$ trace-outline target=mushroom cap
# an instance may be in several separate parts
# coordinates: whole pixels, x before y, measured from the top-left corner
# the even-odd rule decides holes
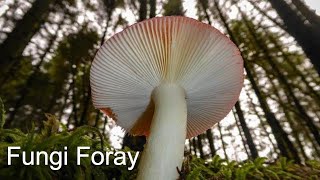
[[[211,26],[190,18],[177,16],[168,16],[149,19],[130,26],[108,39],[97,53],[91,66],[90,77],[93,105],[115,120],[117,124],[133,135],[149,135],[150,127],[154,110],[154,104],[151,97],[153,90],[162,83],[175,83],[184,88],[186,94],[187,110],[187,139],[202,133],[224,118],[230,111],[238,99],[243,83],[243,61],[239,51],[235,44],[228,38],[216,29]]]

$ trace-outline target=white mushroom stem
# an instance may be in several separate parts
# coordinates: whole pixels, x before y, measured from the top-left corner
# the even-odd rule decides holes
[[[153,92],[152,97],[155,104],[155,110],[150,130],[150,134],[139,165],[138,180],[152,180],[156,179],[163,180],[171,180],[178,178],[177,166],[180,170],[183,161],[185,140],[186,136],[187,112],[187,107],[184,89],[178,85],[170,83],[165,83],[157,87]]]

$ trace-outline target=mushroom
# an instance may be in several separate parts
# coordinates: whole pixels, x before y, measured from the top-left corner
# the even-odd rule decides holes
[[[179,175],[176,169],[181,167],[184,154],[185,139],[193,137],[204,132],[226,116],[238,99],[243,83],[243,61],[238,49],[230,39],[211,26],[187,17],[171,16],[153,18],[135,24],[116,34],[104,43],[97,53],[92,65],[90,75],[93,102],[94,106],[115,120],[117,124],[133,135],[144,135],[148,136],[146,146],[141,158],[139,166],[138,179],[176,179]]]

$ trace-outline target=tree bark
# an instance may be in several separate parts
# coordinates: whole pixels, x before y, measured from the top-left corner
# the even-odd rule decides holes
[[[146,19],[147,17],[147,1],[145,0],[139,0],[140,7],[139,10],[139,21],[142,21]]]
[[[306,25],[304,22],[290,6],[283,0],[269,0],[272,6],[277,12],[283,21],[286,28],[286,31],[292,36],[293,36],[300,45],[304,51],[306,55],[311,61],[320,76],[320,60],[319,56],[320,42],[320,33],[315,30],[311,28],[311,26]]]
[[[276,25],[280,27],[281,29],[286,30],[285,26],[280,22],[268,15],[265,10],[262,10],[256,3],[251,0],[248,0],[249,3],[260,13],[265,16],[265,17]]]
[[[301,133],[297,132],[297,128],[298,128],[293,121],[290,115],[290,111],[289,113],[280,95],[276,85],[273,82],[271,77],[270,74],[267,73],[268,78],[273,88],[273,93],[277,96],[279,105],[282,107],[283,111],[287,121],[289,124],[292,130],[292,134],[295,139],[297,144],[300,149],[301,153],[305,160],[308,160],[308,158],[304,150],[304,148],[300,140],[299,135]],[[290,104],[291,104],[291,102],[287,103]],[[310,140],[312,141],[311,138]],[[307,131],[306,133],[308,133]]]
[[[302,120],[305,121],[306,124],[310,130],[318,144],[320,145],[320,133],[318,128],[315,124],[312,119],[307,113],[304,109],[297,97],[295,95],[290,85],[278,67],[278,64],[274,61],[269,52],[266,45],[263,40],[260,39],[256,34],[253,28],[249,23],[246,16],[243,13],[239,7],[239,10],[246,25],[250,33],[253,38],[253,41],[257,44],[258,48],[262,50],[263,54],[263,55],[267,61],[271,69],[275,74],[279,80],[280,83],[284,85],[285,90],[288,94],[288,99],[292,99],[292,100],[301,116]]]
[[[189,154],[192,155],[192,143],[190,139],[188,139],[189,150]]]
[[[254,159],[258,157],[258,152],[252,138],[251,134],[244,117],[239,101],[237,101],[237,103],[235,105],[236,112],[239,119],[240,124],[245,136],[246,140],[247,143],[250,150],[251,157]]]
[[[8,36],[0,46],[1,61],[0,62],[0,72],[6,72],[7,69],[18,60],[21,55],[33,36],[40,28],[46,18],[48,17],[49,13],[50,5],[56,0],[36,0],[28,11],[21,20],[17,21],[15,27],[12,32],[8,34]]]
[[[207,18],[208,24],[212,25],[211,24],[211,22],[209,14],[207,10],[208,8],[208,1],[206,0],[199,0],[199,2],[205,14],[206,20]]]
[[[293,63],[291,59],[288,55],[287,52],[283,51],[283,49],[279,43],[274,37],[270,36],[268,36],[268,37],[272,43],[273,44],[274,44],[278,52],[281,52],[282,56],[287,64],[288,64],[297,76],[299,76],[307,88],[309,90],[316,100],[316,101],[320,102],[320,96],[319,92],[315,91],[310,85],[305,76]]]
[[[83,109],[80,118],[80,126],[83,125],[88,124],[88,118],[87,120],[88,110],[89,108],[91,103],[90,102],[91,93],[89,79],[89,73],[90,75],[89,68],[88,68],[87,72],[86,70],[85,66],[83,69],[84,74],[82,78],[83,88],[83,103],[82,105]],[[88,84],[87,86],[85,85],[86,83]]]
[[[223,139],[222,129],[220,125],[220,121],[217,126],[218,126],[218,128],[219,132],[222,145],[222,147],[226,161],[227,160],[229,159],[226,151],[225,143]]]
[[[197,158],[197,148],[196,137],[193,137],[192,140],[192,144],[194,153]]]
[[[270,137],[270,136],[266,128],[266,124],[263,120],[263,118],[259,113],[256,108],[256,106],[253,102],[253,100],[250,95],[248,90],[245,90],[246,94],[248,98],[248,101],[250,105],[249,106],[251,105],[254,112],[258,118],[259,120],[260,118],[261,127],[263,131],[268,138],[268,139],[272,145],[274,151],[276,151],[276,146]]]
[[[213,135],[211,128],[206,131],[206,135],[208,140],[210,149],[211,151],[211,155],[212,157],[216,155],[216,150],[214,146]]]
[[[48,43],[47,47],[42,55],[41,55],[39,63],[34,67],[33,68],[31,75],[28,77],[23,87],[20,89],[19,94],[20,94],[19,98],[15,101],[14,110],[10,112],[5,125],[6,128],[10,127],[11,124],[15,118],[15,116],[22,105],[25,98],[28,94],[29,92],[29,88],[36,77],[39,73],[40,71],[40,67],[41,67],[43,63],[45,58],[50,51],[57,37],[58,33],[57,33],[51,37]],[[60,28],[63,23],[63,21],[61,21],[58,25],[58,29],[60,29]]]
[[[156,16],[156,0],[149,0],[150,10],[149,18],[152,18]]]
[[[298,0],[291,0],[294,5],[299,12],[309,21],[311,25],[318,26],[316,27],[320,28],[320,18],[315,12],[315,11],[310,10],[309,6],[308,8],[304,1]]]
[[[76,78],[77,69],[73,67],[73,64],[70,64],[70,66],[71,70],[70,70],[72,74],[72,81],[70,85],[72,89],[72,98],[73,112],[72,110],[73,114],[73,118],[75,123],[75,127],[77,127],[79,125],[78,116],[77,100],[77,94],[76,96],[77,91],[76,82],[77,76]]]
[[[242,133],[238,120],[238,119],[235,112],[234,111],[233,109],[232,112],[234,116],[236,123],[237,128],[241,137],[241,138],[243,145],[245,151],[249,159],[251,156],[251,155],[248,150],[247,148],[247,144],[245,138]]]
[[[244,66],[246,73],[247,71],[247,76],[250,82],[259,102],[262,109],[265,115],[267,121],[271,128],[277,142],[278,147],[280,151],[281,155],[287,157],[291,159],[295,159],[295,161],[300,162],[300,159],[298,158],[298,154],[287,134],[283,129],[273,113],[271,111],[267,103],[265,98],[263,96],[255,81],[250,68],[247,63],[245,59],[244,61]],[[237,45],[238,45],[238,43],[233,33],[229,27],[229,25],[228,25],[225,17],[222,13],[217,0],[214,0],[214,6],[215,6],[221,20],[229,35],[231,40]]]
[[[200,158],[205,159],[205,158],[203,150],[202,138],[202,134],[201,134],[197,136],[197,146],[200,153]]]

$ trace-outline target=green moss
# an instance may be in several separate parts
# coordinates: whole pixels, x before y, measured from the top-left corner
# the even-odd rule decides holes
[[[44,127],[40,130],[33,128],[27,134],[17,129],[4,129],[0,128],[0,179],[95,179],[99,180],[108,179],[135,179],[137,171],[137,166],[131,171],[128,170],[128,166],[116,166],[110,163],[110,165],[94,166],[91,162],[89,158],[83,158],[81,162],[81,166],[76,166],[76,150],[78,146],[89,146],[92,148],[86,152],[90,154],[95,151],[116,151],[96,128],[89,126],[82,126],[70,131],[53,116],[47,114],[47,121],[44,121]],[[307,161],[304,165],[296,164],[285,158],[281,158],[277,161],[273,163],[268,163],[266,158],[258,158],[252,161],[238,162],[234,161],[228,162],[222,159],[218,156],[214,156],[209,162],[192,156],[187,156],[184,161],[182,169],[178,171],[180,175],[180,179],[194,180],[209,179],[233,179],[237,180],[252,179],[302,179],[320,179],[320,162],[316,161]],[[23,166],[20,158],[14,158],[11,166],[7,166],[7,150],[8,146],[21,146],[20,154],[23,151],[45,151],[49,153],[53,151],[63,151],[64,146],[68,146],[68,165],[63,167],[57,171],[51,170],[49,166],[42,165],[36,166]],[[0,98],[0,122],[4,125],[4,108]],[[122,151],[129,152],[129,148]]]
[[[70,132],[52,115],[47,115],[48,120],[44,122],[44,128],[37,132],[34,127],[29,133],[24,133],[17,129],[0,129],[0,179],[109,179],[113,178],[120,179],[134,179],[136,172],[136,170],[129,171],[127,166],[116,166],[111,163],[109,165],[95,166],[92,164],[90,158],[81,158],[81,166],[76,166],[77,157],[76,150],[78,146],[90,146],[90,150],[86,153],[91,154],[95,151],[117,151],[110,146],[108,141],[104,139],[103,135],[99,131],[99,130],[90,126],[81,126]],[[45,151],[49,154],[53,151],[64,151],[65,145],[68,149],[68,165],[61,168],[60,170],[56,171],[51,170],[49,166],[44,164],[44,161],[39,163],[43,165],[35,166],[26,166],[21,163],[22,162],[21,157],[22,151],[26,151],[26,154],[31,151]],[[11,167],[7,165],[7,150],[8,146],[20,146],[21,150],[16,150],[15,153],[19,152],[20,156],[19,158],[13,158]],[[114,156],[110,156],[110,162],[113,161]],[[129,151],[127,148],[123,151]]]
[[[222,159],[218,156],[214,156],[210,162],[205,162],[204,160],[190,156],[185,158],[184,164],[180,174],[181,179],[193,180],[208,179],[212,179],[243,180],[248,179],[252,180],[257,179],[272,179],[276,180],[285,179],[291,180],[295,179],[299,180],[314,179],[320,179],[320,162],[316,161],[307,161],[305,165],[299,164],[294,164],[293,161],[288,160],[285,158],[281,158],[277,161],[273,163],[268,163],[266,158],[260,157],[252,161],[250,160],[243,162],[238,162],[234,161],[228,162]]]

